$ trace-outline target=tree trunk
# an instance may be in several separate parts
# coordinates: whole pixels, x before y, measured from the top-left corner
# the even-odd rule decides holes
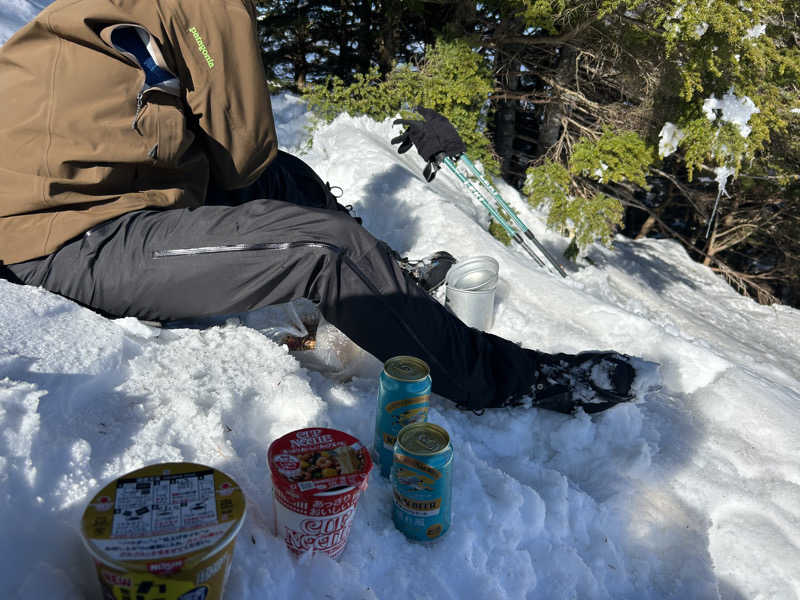
[[[513,145],[516,128],[516,112],[519,102],[515,100],[501,100],[496,104],[495,115],[495,131],[494,148],[500,159],[503,178],[509,177],[513,168],[514,149]],[[520,65],[519,61],[511,61],[501,67],[507,72],[499,77],[499,83],[504,90],[518,90],[519,76],[513,74],[519,72]],[[498,52],[498,60],[502,54]]]
[[[358,14],[359,18],[358,27],[358,38],[359,42],[358,49],[358,57],[359,71],[365,73],[369,71],[371,64],[372,57],[375,55],[372,28],[372,1],[362,0],[358,5]]]
[[[561,95],[560,90],[553,88],[551,92],[551,100],[545,107],[542,127],[540,131],[538,151],[540,155],[544,154],[558,142],[561,136],[562,123],[564,119],[570,112],[569,105]],[[559,55],[555,77],[555,82],[559,87],[567,88],[571,86],[574,75],[575,61],[578,52],[571,46],[562,46],[559,50]]]
[[[396,29],[401,9],[400,4],[398,0],[385,0],[383,4],[383,20],[379,37],[379,46],[377,59],[380,71],[384,76],[391,71],[394,63],[396,47],[395,40]]]
[[[339,0],[339,35],[338,44],[338,62],[335,72],[344,82],[350,82],[349,63],[349,56],[350,52],[348,46],[349,33],[348,4],[348,0]]]
[[[666,193],[667,197],[665,201],[653,208],[651,213],[647,218],[640,228],[634,239],[638,240],[646,237],[659,222],[664,211],[672,202],[674,198],[674,188],[670,185]]]
[[[294,70],[294,83],[297,90],[300,91],[304,90],[306,86],[306,79],[307,65],[301,66],[295,65]]]
[[[652,215],[647,218],[634,238],[636,240],[642,239],[646,237],[657,223],[656,218]]]
[[[718,250],[715,243],[717,235],[717,220],[712,224],[712,227],[705,251],[705,257],[702,264],[706,266],[710,266]]]
[[[506,98],[496,102],[494,118],[494,149],[500,159],[502,176],[508,181],[513,183],[514,176],[514,162],[515,154],[514,147],[517,125],[517,112],[520,106],[519,100]],[[496,83],[502,92],[515,92],[519,90],[520,84],[521,62],[519,58],[519,46],[503,42],[504,38],[521,35],[524,30],[524,24],[517,19],[512,18],[503,23],[502,31],[497,34],[498,39],[494,63],[494,69],[496,77]]]

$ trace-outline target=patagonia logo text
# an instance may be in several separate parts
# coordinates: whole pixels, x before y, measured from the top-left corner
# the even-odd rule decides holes
[[[192,34],[197,44],[198,49],[205,59],[210,69],[214,68],[215,60],[209,53],[203,40],[196,27],[191,27],[188,31]]]

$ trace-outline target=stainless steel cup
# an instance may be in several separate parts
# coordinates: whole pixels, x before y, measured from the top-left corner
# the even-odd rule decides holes
[[[494,258],[487,256],[476,256],[456,263],[448,272],[445,280],[446,286],[445,303],[466,325],[483,330],[489,329],[493,325],[495,293],[498,279],[499,265]]]

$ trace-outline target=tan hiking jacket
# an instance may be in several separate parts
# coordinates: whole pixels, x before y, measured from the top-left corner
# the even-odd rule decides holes
[[[218,188],[233,189],[252,183],[277,153],[276,135],[255,26],[255,9],[249,0],[57,0],[0,48],[0,189],[0,261],[11,264],[50,254],[66,242],[101,222],[136,209],[196,206],[204,201],[210,174]]]

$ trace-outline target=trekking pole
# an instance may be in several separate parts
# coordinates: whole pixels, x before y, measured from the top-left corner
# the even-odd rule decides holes
[[[511,218],[522,233],[535,244],[536,248],[543,254],[548,261],[557,271],[562,277],[566,277],[567,275],[563,268],[558,262],[538,240],[510,206],[505,201],[499,193],[473,163],[466,154],[462,154],[460,158],[464,163],[477,178],[483,186],[494,198],[499,205]]]
[[[521,245],[526,252],[531,256],[540,267],[547,267],[544,263],[529,246],[520,235],[502,216],[495,207],[490,204],[486,198],[469,180],[464,174],[460,172],[449,157],[444,157],[443,162],[469,190],[477,200],[479,200],[492,216],[505,230],[512,239]]]

